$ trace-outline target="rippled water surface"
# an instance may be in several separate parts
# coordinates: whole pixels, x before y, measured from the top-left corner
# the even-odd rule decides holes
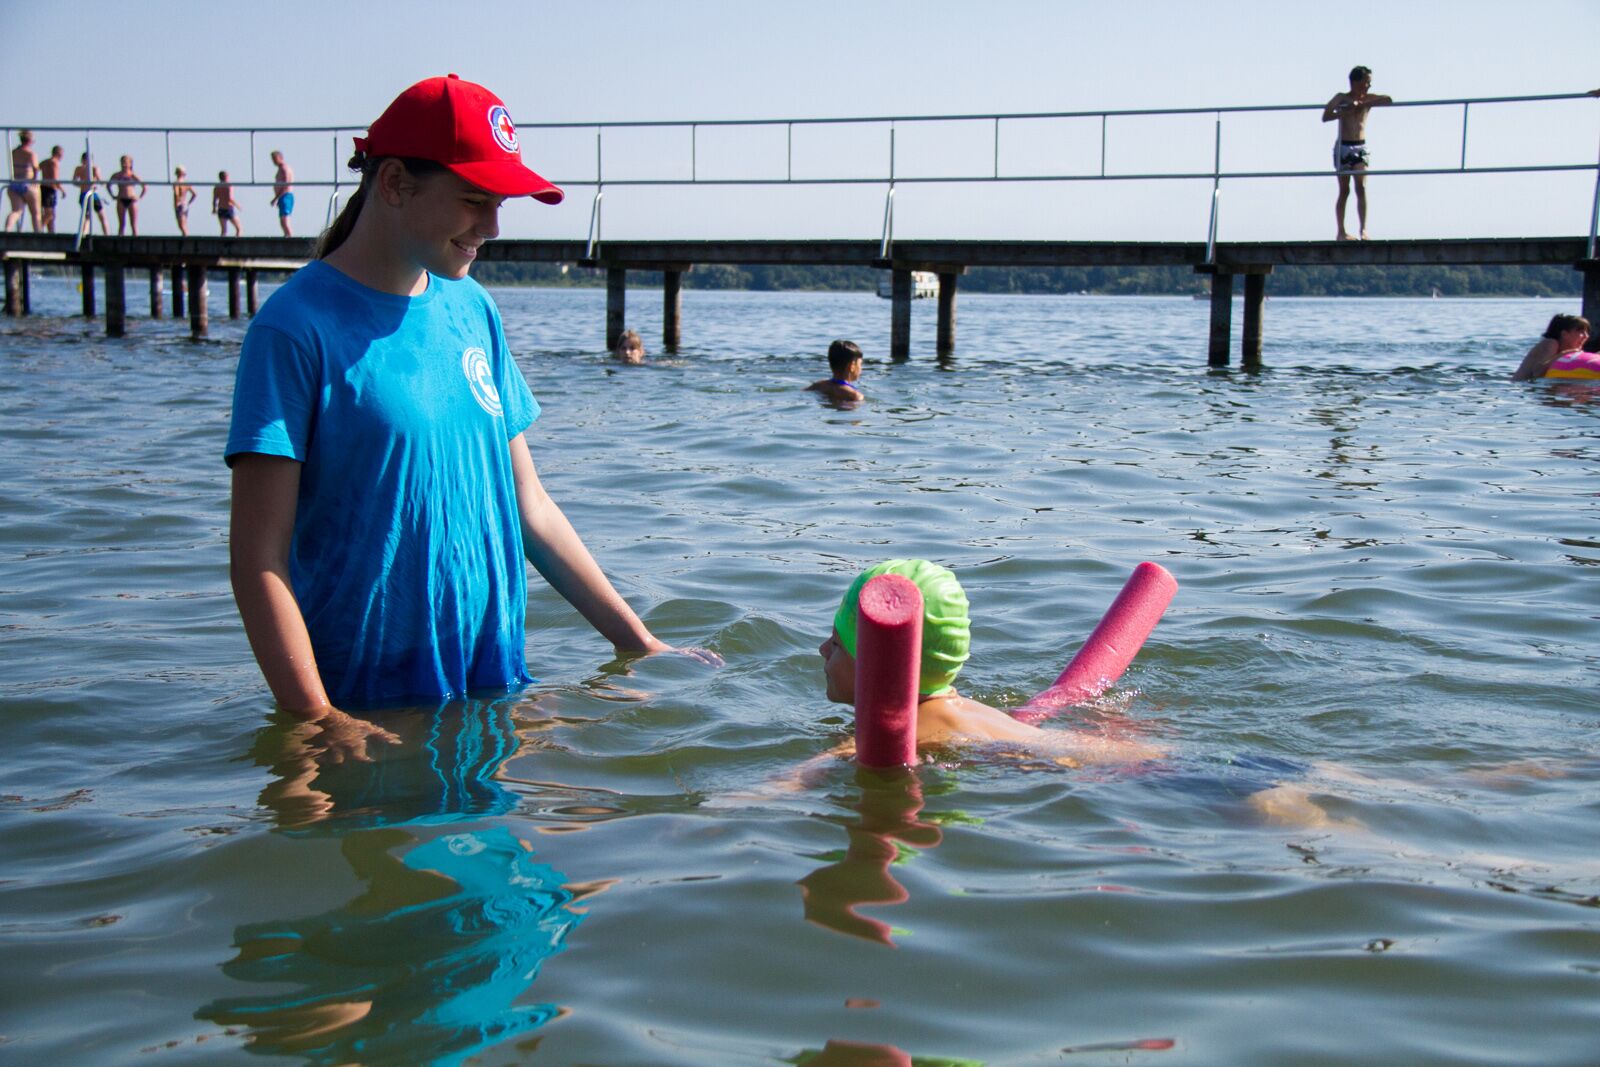
[[[0,1060],[7,1063],[606,1064],[1595,1064],[1600,1042],[1600,402],[1580,386],[1505,381],[1555,301],[1270,301],[1264,373],[1205,370],[1206,304],[1182,299],[962,296],[957,359],[932,360],[932,301],[917,305],[912,362],[887,364],[888,304],[869,295],[684,293],[684,351],[636,369],[603,360],[600,291],[499,291],[511,344],[546,412],[529,434],[545,482],[657,635],[721,653],[720,671],[680,656],[622,662],[540,581],[532,582],[528,656],[540,683],[515,698],[388,714],[404,741],[369,763],[328,763],[270,706],[226,585],[224,437],[241,324],[220,321],[202,344],[173,322],[134,318],[120,341],[76,317],[70,282],[40,280],[32,319],[1,321],[0,709],[8,734],[0,761]],[[1133,733],[1170,750],[1163,760],[1129,769],[1069,769],[1045,759],[977,750],[940,752],[910,780],[876,780],[826,759],[803,781],[793,772],[846,736],[850,711],[824,702],[816,650],[843,586],[860,566],[890,555],[926,555],[957,569],[973,602],[974,648],[963,691],[1014,704],[1050,682],[1141,558],[1169,567],[1183,587],[1134,667],[1110,693],[1053,728]],[[869,353],[863,406],[836,411],[803,392],[833,336],[856,336]],[[655,348],[660,294],[633,291],[629,316]]]

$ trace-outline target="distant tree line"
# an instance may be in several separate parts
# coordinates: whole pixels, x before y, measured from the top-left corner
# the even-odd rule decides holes
[[[1469,296],[1580,297],[1581,274],[1567,265],[1513,266],[1374,266],[1292,266],[1276,268],[1267,281],[1267,293],[1280,296],[1426,296],[1465,297]],[[1187,267],[1053,267],[997,268],[973,268],[959,280],[963,292],[1038,293],[1081,293],[1115,295],[1172,295],[1206,292],[1206,279]],[[881,272],[867,267],[772,265],[739,266],[710,264],[697,266],[683,276],[684,288],[771,291],[813,290],[874,292]],[[604,286],[606,272],[572,265],[497,262],[476,264],[472,274],[486,284],[550,286]],[[663,281],[660,272],[630,272],[630,285],[659,286]]]

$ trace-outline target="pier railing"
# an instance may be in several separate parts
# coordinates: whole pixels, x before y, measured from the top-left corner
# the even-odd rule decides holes
[[[879,185],[885,190],[881,240],[882,257],[888,259],[894,238],[895,188],[904,185],[977,185],[1072,182],[1210,182],[1212,186],[1206,229],[1208,260],[1213,257],[1220,230],[1223,184],[1245,180],[1326,178],[1333,172],[1325,168],[1231,169],[1223,168],[1224,122],[1273,112],[1320,112],[1323,104],[1240,105],[1236,106],[967,114],[590,122],[531,122],[520,125],[525,137],[535,131],[594,131],[594,166],[590,173],[546,174],[560,186],[593,189],[586,246],[591,255],[603,236],[603,200],[607,187],[739,187]],[[1586,93],[1395,101],[1387,107],[1460,111],[1459,155],[1454,165],[1365,169],[1370,176],[1430,176],[1581,172],[1595,173],[1594,195],[1588,204],[1588,257],[1594,259],[1600,222],[1600,153],[1594,163],[1544,163],[1480,164],[1470,162],[1469,136],[1474,109],[1584,99]],[[332,154],[332,180],[296,179],[297,188],[331,188],[328,214],[331,220],[341,194],[354,185],[343,166],[350,150],[347,138],[364,131],[358,126],[163,127],[101,126],[76,128],[93,165],[95,140],[111,135],[140,134],[162,136],[166,149],[165,174],[172,174],[172,136],[223,135],[249,138],[249,170],[233,185],[243,188],[272,186],[272,180],[258,176],[256,144],[263,135],[326,135]],[[1108,134],[1115,126],[1136,119],[1210,116],[1215,127],[1210,168],[1173,170],[1117,169],[1108,155]],[[1099,156],[1085,169],[1049,168],[1035,173],[1003,167],[1003,133],[1060,120],[1099,122]],[[988,124],[990,132],[986,166],[963,173],[917,173],[904,171],[897,160],[896,137],[900,130],[935,123]],[[794,134],[797,127],[880,127],[884,132],[881,163],[858,174],[796,175]],[[783,131],[784,149],[783,173],[766,176],[730,176],[703,173],[699,133],[710,130]],[[654,173],[606,173],[606,138],[641,130],[682,132],[681,154],[653,159]],[[12,124],[3,130],[8,145],[20,124]],[[171,186],[170,180],[144,182],[153,187]]]

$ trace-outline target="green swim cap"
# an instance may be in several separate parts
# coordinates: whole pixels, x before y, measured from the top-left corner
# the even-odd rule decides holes
[[[861,590],[870,579],[886,573],[896,574],[910,579],[923,594],[924,608],[919,695],[936,695],[949,691],[956,676],[969,655],[970,635],[968,600],[956,576],[948,569],[922,559],[892,559],[870,567],[855,578],[845,593],[834,618],[834,627],[845,650],[854,656],[857,648],[857,611]]]

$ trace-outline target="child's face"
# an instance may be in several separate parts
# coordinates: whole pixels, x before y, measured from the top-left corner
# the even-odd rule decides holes
[[[1563,350],[1569,350],[1580,347],[1586,342],[1589,336],[1589,331],[1579,327],[1574,327],[1560,332],[1558,346]]]
[[[824,674],[827,699],[832,702],[853,705],[855,696],[855,659],[841,644],[836,632],[830,632],[829,636],[821,645],[818,650],[823,660]]]

